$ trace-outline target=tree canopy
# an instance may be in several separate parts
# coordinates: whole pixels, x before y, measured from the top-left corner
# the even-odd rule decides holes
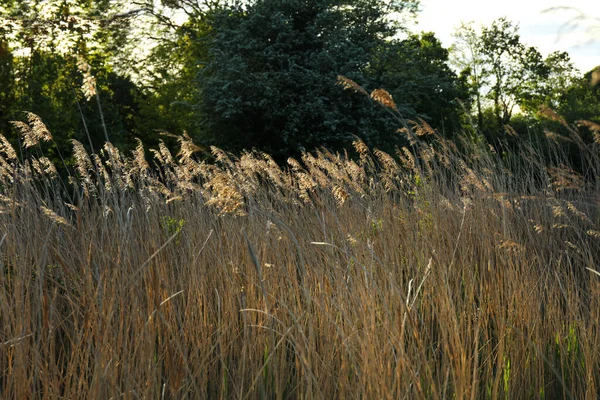
[[[488,27],[483,26],[479,34],[472,26],[463,24],[455,34],[456,41],[453,49],[453,64],[463,70],[468,80],[476,105],[479,128],[497,130],[510,122],[516,110],[534,114],[542,107],[558,108],[563,95],[576,79],[576,71],[566,52],[554,52],[544,58],[537,48],[525,46],[518,32],[519,26],[510,21],[502,18],[495,21]],[[488,109],[493,116],[492,120],[483,121],[486,100]]]
[[[247,6],[224,7],[211,15],[211,25],[214,37],[209,47],[209,61],[198,77],[198,89],[200,94],[199,115],[202,131],[221,144],[237,148],[255,147],[272,152],[286,154],[305,148],[324,146],[340,147],[355,135],[362,137],[368,142],[379,145],[393,140],[394,130],[382,122],[382,112],[369,106],[367,99],[353,96],[336,85],[336,77],[341,74],[369,87],[377,74],[373,67],[381,52],[389,51],[388,39],[400,29],[390,18],[390,11],[414,10],[413,2],[384,2],[369,0],[353,1],[343,0],[259,0]]]
[[[418,17],[419,0],[127,0],[119,3],[105,0],[25,0],[3,2],[0,8],[0,131],[18,145],[19,138],[10,121],[25,119],[24,111],[38,114],[56,136],[46,150],[52,157],[76,139],[95,152],[108,139],[124,149],[133,148],[138,137],[151,146],[170,139],[159,132],[188,133],[198,144],[215,145],[234,151],[253,148],[269,152],[280,161],[299,152],[324,146],[333,151],[345,149],[357,136],[371,146],[389,150],[405,143],[396,121],[367,96],[347,91],[337,83],[339,74],[348,77],[369,92],[384,88],[392,95],[398,111],[406,120],[424,121],[441,132],[453,135],[464,131],[503,132],[505,126],[525,117],[542,123],[538,111],[542,106],[563,113],[570,121],[600,118],[596,86],[588,84],[600,74],[581,75],[573,66],[566,52],[556,52],[543,57],[539,50],[522,42],[517,24],[502,18],[479,30],[466,23],[457,31],[453,47],[447,50],[433,33],[408,31],[406,20]]]

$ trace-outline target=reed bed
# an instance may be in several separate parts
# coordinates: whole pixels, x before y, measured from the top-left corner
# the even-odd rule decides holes
[[[99,154],[90,154],[75,141],[68,182],[58,176],[56,167],[43,155],[44,141],[53,140],[41,121],[33,116],[19,128],[27,140],[22,157],[1,137],[0,156],[0,398],[162,398],[384,399],[447,398],[598,398],[600,379],[600,279],[598,268],[600,237],[599,149],[583,144],[577,130],[567,124],[570,142],[579,146],[582,164],[573,167],[555,134],[544,139],[544,154],[523,140],[509,152],[480,141],[450,142],[420,121],[409,122],[409,144],[392,155],[368,147],[358,139],[348,154],[333,154],[325,150],[308,153],[282,167],[266,154],[251,151],[236,157],[213,147],[214,163],[199,162],[198,149],[186,135],[179,137],[180,152],[174,156],[164,144],[148,152],[140,144],[133,154],[124,155],[108,142]]]

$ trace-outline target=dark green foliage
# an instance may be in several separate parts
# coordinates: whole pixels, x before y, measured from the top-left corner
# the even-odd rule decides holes
[[[400,41],[392,41],[384,44],[378,54],[377,59],[370,71],[375,86],[384,88],[392,94],[401,113],[407,118],[419,117],[441,131],[450,132],[461,130],[460,119],[462,112],[460,102],[469,100],[469,90],[466,83],[459,78],[448,66],[449,51],[443,48],[440,41],[431,33],[424,33],[420,35],[410,35],[407,39]]]
[[[113,70],[115,50],[123,39],[126,23],[122,19],[119,26],[102,20],[115,5],[103,0],[87,1],[27,1],[4,3],[0,8],[0,20],[2,24],[0,31],[0,130],[17,146],[19,141],[16,131],[12,129],[10,121],[25,119],[24,110],[39,115],[53,134],[55,141],[47,145],[46,155],[60,162],[58,154],[71,148],[70,139],[77,139],[90,149],[100,150],[107,136],[114,143],[124,148],[130,147],[133,143],[133,135],[147,139],[146,132],[139,127],[139,102],[142,98],[140,91],[130,78]],[[98,96],[86,99],[82,91],[83,76],[78,67],[78,58],[83,58],[91,67],[91,73],[95,79]]]
[[[387,120],[383,111],[371,106],[365,97],[346,92],[336,84],[336,77],[342,74],[371,89],[375,89],[371,65],[377,60],[377,54],[386,44],[385,39],[396,32],[397,28],[387,20],[389,9],[377,1],[305,0],[259,0],[245,8],[237,6],[221,8],[212,15],[212,26],[215,32],[209,55],[209,62],[198,80],[201,98],[198,114],[207,139],[227,148],[236,149],[255,147],[281,156],[296,153],[302,149],[323,146],[337,149],[349,143],[355,134],[374,146],[392,146],[399,141],[393,121]],[[395,5],[399,10],[414,6],[412,2],[402,2]]]
[[[40,116],[53,134],[59,149],[49,149],[50,153],[71,149],[70,139],[75,139],[98,151],[106,140],[102,120],[103,115],[110,141],[118,145],[127,147],[133,143],[132,135],[144,137],[144,133],[136,129],[138,106],[135,96],[136,86],[128,79],[103,68],[106,64],[101,62],[93,69],[97,84],[98,98],[94,97],[87,101],[81,92],[82,76],[77,67],[77,60],[73,57],[36,51],[31,57],[16,59],[15,68],[21,79],[13,84],[10,92],[2,93],[2,97],[8,96],[6,106],[2,107],[2,120],[0,124],[0,130],[17,141],[16,134],[11,128],[9,121],[24,119],[23,111],[29,111]]]
[[[146,78],[138,83],[144,95],[140,102],[141,112],[140,124],[142,128],[149,132],[156,130],[179,134],[186,130],[192,137],[200,137],[196,121],[196,105],[201,94],[197,89],[196,77],[201,72],[207,56],[209,44],[212,39],[211,28],[207,19],[204,15],[193,15],[183,24],[171,32],[171,27],[164,28],[159,25],[157,29],[163,29],[164,39],[152,50],[149,64],[145,70],[138,70],[139,74]]]
[[[559,103],[557,111],[568,121],[587,120],[595,121],[596,123],[600,123],[600,83],[596,83],[592,86],[592,75],[594,71],[590,71],[581,78],[575,80],[560,97]]]
[[[527,80],[523,83],[519,101],[520,108],[526,112],[535,114],[539,111],[540,107],[549,107],[553,109],[557,109],[562,101],[563,96],[578,78],[574,67],[567,52],[553,52],[546,57],[542,62],[537,64],[537,77]]]
[[[449,53],[432,33],[413,34],[404,30],[405,20],[416,13],[419,0],[341,0],[163,1],[141,0],[117,2],[106,0],[27,0],[1,2],[0,9],[0,130],[17,146],[19,140],[9,121],[23,119],[27,110],[39,115],[53,134],[56,142],[44,144],[44,153],[54,159],[76,139],[96,153],[107,139],[126,151],[136,146],[135,137],[154,147],[162,138],[170,145],[174,140],[159,136],[159,131],[180,134],[186,131],[200,144],[215,145],[230,150],[256,148],[273,154],[279,162],[306,150],[323,146],[335,151],[345,149],[357,135],[368,145],[393,153],[396,146],[407,144],[404,136],[398,133],[398,121],[366,95],[348,91],[336,83],[339,74],[350,78],[369,92],[382,88],[392,94],[399,113],[406,120],[423,120],[447,136],[463,132],[475,137],[481,132],[494,141],[506,139],[506,124],[513,124],[518,132],[543,137],[545,128],[562,132],[567,128],[541,119],[536,115],[542,106],[557,110],[567,121],[586,120],[599,121],[600,111],[597,87],[589,87],[590,76],[578,78],[567,54],[558,52],[543,58],[537,49],[524,45],[518,34],[518,26],[502,18],[478,33],[467,25],[458,31],[453,60],[461,75],[449,68]],[[98,94],[87,98],[82,90],[83,76],[77,65],[80,56],[90,64]],[[186,15],[184,22],[175,16]]]
[[[15,94],[14,89],[15,82],[14,75],[14,57],[6,40],[3,40],[2,36],[0,36],[0,132],[4,131],[6,127],[6,122],[8,117],[7,112],[10,106],[14,101]]]

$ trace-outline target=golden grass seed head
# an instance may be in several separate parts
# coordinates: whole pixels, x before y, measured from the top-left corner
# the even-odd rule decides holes
[[[58,224],[71,227],[71,226],[68,221],[64,218],[55,213],[54,211],[46,207],[42,206],[40,208],[43,214],[47,217],[52,221]]]
[[[384,89],[374,89],[370,95],[371,98],[380,104],[388,108],[395,110],[398,109],[396,105],[391,94]]]
[[[338,85],[342,86],[344,89],[349,90],[353,90],[353,91],[361,93],[365,95],[368,95],[367,91],[359,85],[354,81],[342,75],[338,75],[337,80]]]

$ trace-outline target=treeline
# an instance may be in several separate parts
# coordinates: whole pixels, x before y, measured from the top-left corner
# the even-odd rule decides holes
[[[444,48],[434,34],[408,32],[408,20],[418,17],[418,0],[257,0],[245,1],[207,0],[131,0],[120,2],[105,0],[25,0],[4,2],[0,7],[0,131],[23,150],[14,122],[26,119],[25,111],[39,115],[56,138],[41,150],[58,159],[75,138],[94,153],[108,140],[125,150],[135,147],[137,137],[150,147],[186,132],[201,146],[215,145],[234,151],[250,147],[265,151],[280,159],[322,146],[335,151],[347,148],[357,136],[370,146],[390,150],[406,142],[399,132],[398,120],[389,116],[385,108],[377,107],[369,93],[382,87],[391,94],[398,112],[406,121],[423,121],[446,136],[468,134],[475,140],[484,136],[493,143],[511,140],[516,135],[542,135],[567,129],[554,115],[561,115],[569,124],[581,120],[600,122],[600,97],[596,70],[582,74],[574,68],[567,53],[557,52],[544,58],[537,49],[522,42],[515,24],[502,18],[479,32],[469,25],[461,26],[451,49]],[[358,83],[363,94],[346,90],[337,82],[340,75]]]

